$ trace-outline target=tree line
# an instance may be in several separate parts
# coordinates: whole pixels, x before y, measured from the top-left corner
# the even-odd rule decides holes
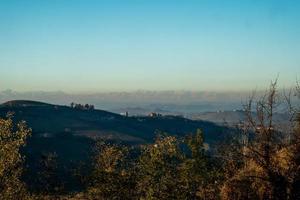
[[[74,109],[85,110],[94,110],[94,105],[90,104],[79,104],[72,102],[70,103],[70,107]]]

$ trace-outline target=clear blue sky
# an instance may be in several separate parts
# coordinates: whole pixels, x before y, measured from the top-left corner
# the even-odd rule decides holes
[[[240,90],[264,87],[279,74],[280,85],[284,87],[292,85],[300,75],[300,1],[292,0],[234,0],[230,1],[220,0],[193,1],[189,0],[138,0],[134,1],[118,0],[96,1],[88,0],[0,0],[0,90],[9,89],[20,91],[43,90],[47,91],[58,90],[70,92],[127,91],[142,89],[153,90]]]

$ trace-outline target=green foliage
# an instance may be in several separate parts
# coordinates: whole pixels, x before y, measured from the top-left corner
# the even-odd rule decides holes
[[[26,187],[24,183],[20,180],[23,170],[23,165],[24,157],[20,153],[20,148],[26,144],[26,138],[31,134],[31,130],[27,127],[24,121],[19,122],[15,127],[12,119],[12,115],[8,115],[8,119],[0,119],[0,199],[23,199],[27,196],[26,191]]]
[[[177,175],[179,163],[181,163],[183,159],[182,153],[178,147],[178,142],[176,138],[171,136],[165,137],[158,137],[154,144],[148,145],[142,150],[142,153],[139,159],[138,166],[139,171],[138,190],[141,199],[177,199],[180,194],[179,186],[177,183]]]
[[[88,186],[85,194],[85,198],[90,199],[168,199],[216,199],[216,195],[219,191],[216,185],[219,175],[209,156],[207,156],[204,147],[204,140],[202,132],[199,129],[196,134],[189,135],[184,140],[180,140],[173,136],[159,135],[154,143],[143,146],[140,150],[139,156],[135,160],[136,156],[130,157],[131,153],[129,148],[122,146],[109,144],[102,141],[98,142],[97,141],[92,172],[87,180]]]
[[[154,144],[146,146],[143,150],[138,163],[139,165],[139,173],[138,190],[141,199],[216,199],[218,188],[216,185],[218,178],[218,173],[214,166],[210,163],[211,159],[206,155],[204,147],[204,139],[201,130],[197,130],[196,134],[192,134],[188,136],[182,141],[172,136],[158,137]]]
[[[97,141],[95,148],[95,153],[93,161],[93,165],[92,174],[88,177],[87,181],[88,187],[87,191],[86,198],[91,199],[132,199],[134,195],[135,191],[135,183],[133,179],[135,173],[131,170],[129,170],[125,159],[128,152],[128,148],[123,146],[119,146],[114,144],[109,144],[102,141]]]
[[[204,141],[204,137],[202,132],[199,128],[196,133],[191,135],[187,136],[184,142],[188,147],[190,154],[186,155],[179,169],[179,175],[180,185],[182,186],[181,199],[216,199],[218,192],[218,188],[217,184],[219,180],[220,173],[212,162],[212,159],[208,157],[205,153]]]

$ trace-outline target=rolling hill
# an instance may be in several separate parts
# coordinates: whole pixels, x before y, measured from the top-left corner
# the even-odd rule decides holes
[[[151,142],[155,136],[157,130],[159,130],[173,135],[177,135],[181,136],[193,132],[198,128],[201,128],[205,133],[208,140],[214,140],[221,136],[225,128],[210,122],[198,120],[191,120],[176,116],[171,116],[149,117],[145,116],[137,117],[128,117],[101,110],[89,110],[77,109],[66,106],[54,105],[41,102],[20,100],[15,101],[10,101],[0,105],[0,116],[3,117],[9,112],[13,112],[15,121],[25,120],[32,129],[34,137],[52,137],[69,134],[75,136],[82,136],[90,138],[103,138],[120,140],[128,142],[134,142],[138,143]]]
[[[85,110],[72,108],[68,106],[54,105],[41,102],[21,100],[15,101],[10,101],[0,105],[0,117],[5,117],[8,112],[13,112],[15,121],[25,120],[33,132],[28,142],[25,153],[31,164],[36,162],[30,161],[37,161],[42,154],[46,154],[50,152],[56,152],[63,162],[71,162],[86,159],[90,154],[92,145],[96,138],[100,138],[115,142],[119,142],[127,144],[136,145],[152,142],[155,138],[158,130],[172,135],[183,136],[186,134],[195,132],[200,127],[204,132],[207,143],[213,143],[222,139],[229,129],[210,122],[198,120],[191,120],[176,116],[140,117],[128,117],[113,113],[101,110]]]

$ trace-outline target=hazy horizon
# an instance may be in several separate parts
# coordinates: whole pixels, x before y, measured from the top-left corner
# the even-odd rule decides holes
[[[37,92],[18,92],[10,90],[3,91],[0,91],[0,104],[13,100],[31,100],[60,105],[65,105],[69,106],[71,102],[86,104],[86,103],[95,105],[96,108],[113,112],[120,113],[125,111],[129,111],[129,113],[139,113],[160,112],[172,114],[187,114],[203,112],[225,110],[229,111],[242,109],[244,104],[248,100],[252,93],[253,92],[232,92],[196,91],[147,91],[125,92],[106,92],[90,94],[75,94],[65,93],[61,91],[51,92],[41,91]],[[256,96],[264,95],[264,91],[256,91]],[[284,91],[280,90],[281,94]]]

